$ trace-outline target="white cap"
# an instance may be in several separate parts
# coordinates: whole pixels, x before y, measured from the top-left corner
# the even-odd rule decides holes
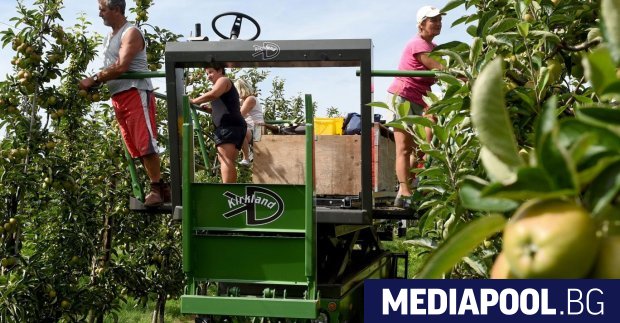
[[[417,12],[417,23],[418,25],[422,23],[426,18],[432,17],[436,17],[436,16],[445,14],[446,13],[441,13],[440,10],[435,7],[428,5],[430,6],[424,6],[420,8]]]

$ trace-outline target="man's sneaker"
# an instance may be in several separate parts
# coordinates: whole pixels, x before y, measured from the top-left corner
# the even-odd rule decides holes
[[[171,201],[171,197],[170,184],[168,183],[163,182],[163,180],[160,180],[159,184],[160,186],[160,194],[164,203],[170,203]]]
[[[150,186],[150,191],[145,198],[144,205],[146,207],[157,207],[162,205],[163,204],[163,200],[160,192],[161,190],[161,186],[159,182],[155,183],[151,183]]]
[[[249,167],[251,165],[251,161],[249,160],[244,159],[238,163],[242,166]]]
[[[253,152],[251,148],[248,155],[248,158],[249,162],[253,162]]]

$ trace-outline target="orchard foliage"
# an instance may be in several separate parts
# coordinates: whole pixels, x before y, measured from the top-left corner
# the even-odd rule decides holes
[[[454,189],[458,205],[466,209],[457,220],[465,225],[453,235],[444,236],[445,241],[428,260],[419,277],[462,276],[464,264],[481,276],[486,276],[495,255],[500,252],[501,233],[505,222],[498,213],[509,217],[520,204],[531,199],[567,199],[583,206],[595,220],[599,236],[617,235],[617,161],[619,139],[617,129],[618,114],[616,101],[619,93],[617,70],[618,62],[618,1],[611,0],[595,1],[548,0],[476,1],[457,0],[449,3],[444,10],[449,10],[462,5],[477,8],[476,13],[459,19],[454,23],[473,23],[467,30],[473,38],[472,44],[455,42],[439,46],[434,53],[453,71],[468,78],[464,83],[440,80],[445,90],[443,98],[430,100],[431,110],[443,118],[465,113],[469,132],[477,137],[474,150],[483,167],[472,167],[470,174],[460,177]],[[442,105],[456,96],[463,98],[445,116]],[[588,250],[595,258],[599,249],[594,247]],[[427,179],[438,180],[432,177],[420,179],[422,190]],[[442,162],[430,154],[433,164]],[[475,235],[460,232],[471,232],[472,228],[477,228]]]
[[[448,67],[449,72],[438,75],[441,94],[430,94],[426,99],[430,113],[438,117],[437,123],[432,124],[426,119],[410,115],[391,124],[409,130],[428,158],[424,170],[417,169],[419,182],[417,198],[421,217],[415,239],[407,242],[426,248],[433,253],[419,277],[486,277],[495,256],[501,249],[501,238],[496,234],[503,229],[503,222],[490,212],[499,212],[507,216],[525,200],[534,197],[570,197],[580,199],[587,205],[599,205],[594,211],[607,208],[617,195],[616,191],[603,194],[600,188],[587,192],[588,188],[599,187],[591,184],[611,163],[618,138],[612,129],[617,118],[613,99],[617,97],[616,61],[611,60],[617,52],[617,1],[537,0],[453,0],[442,9],[449,15],[451,10],[463,6],[473,13],[456,19],[454,25],[465,24],[472,39],[471,43],[456,41],[438,45],[431,55]],[[432,127],[435,137],[429,144],[426,140],[423,127]],[[372,104],[391,109],[405,109],[409,107],[383,103]],[[459,233],[468,231],[468,227],[478,227],[476,235]]]
[[[170,216],[152,217],[147,215],[130,213],[127,208],[130,191],[126,161],[122,156],[122,143],[109,103],[100,101],[110,98],[104,87],[90,92],[79,91],[77,84],[80,79],[94,72],[87,69],[96,54],[103,36],[90,32],[91,22],[82,16],[74,26],[64,26],[61,15],[62,0],[38,0],[31,3],[17,2],[18,16],[12,19],[15,25],[1,32],[2,46],[11,46],[14,51],[13,72],[0,83],[0,123],[4,131],[0,146],[1,151],[0,168],[0,221],[3,225],[0,242],[0,258],[2,262],[0,273],[0,317],[4,321],[36,322],[47,321],[77,321],[92,320],[116,311],[125,297],[157,300],[162,309],[167,297],[177,297],[181,292],[183,276],[180,266],[179,228],[171,224]],[[163,42],[179,37],[165,30],[152,27],[146,32],[149,62],[156,70],[163,58]],[[140,1],[139,12],[146,12],[151,1]],[[165,116],[163,104],[158,102],[159,116]]]

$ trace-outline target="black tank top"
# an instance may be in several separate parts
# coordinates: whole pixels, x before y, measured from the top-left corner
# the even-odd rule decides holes
[[[233,126],[246,126],[245,121],[240,112],[240,106],[239,95],[236,88],[232,85],[232,81],[228,80],[231,82],[231,88],[217,99],[212,101],[211,104],[213,110],[212,115],[214,122],[217,127],[224,126],[222,127]]]

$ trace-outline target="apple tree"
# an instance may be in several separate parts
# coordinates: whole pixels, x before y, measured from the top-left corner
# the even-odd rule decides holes
[[[92,74],[88,67],[95,57],[102,37],[90,31],[91,22],[85,17],[80,17],[74,26],[64,26],[62,22],[62,0],[37,0],[32,2],[18,1],[14,26],[1,32],[2,45],[14,49],[13,72],[0,81],[0,123],[4,133],[0,142],[1,159],[0,220],[2,227],[0,234],[0,319],[12,321],[71,321],[100,320],[109,313],[113,314],[126,296],[158,300],[157,307],[162,309],[167,297],[176,297],[183,291],[178,226],[172,225],[170,216],[151,217],[129,211],[127,202],[131,189],[121,141],[105,87],[89,92],[78,90],[77,83],[83,76]],[[148,37],[149,44],[162,44],[177,36],[163,29],[151,28]],[[153,46],[148,60],[157,67],[162,58],[162,46]],[[140,1],[139,9],[145,11],[151,1]],[[159,123],[165,115],[163,105],[159,102]]]
[[[452,271],[473,255],[481,255],[480,268],[487,272],[496,257],[492,272],[494,277],[572,277],[617,277],[610,264],[617,263],[617,256],[610,256],[609,250],[616,250],[618,229],[617,206],[618,142],[616,101],[619,94],[617,68],[619,62],[618,1],[610,0],[594,1],[520,1],[451,1],[444,10],[463,5],[477,7],[477,13],[458,19],[457,23],[478,22],[467,29],[474,39],[471,46],[460,43],[448,44],[437,51],[437,55],[446,57],[446,64],[466,75],[472,91],[455,88],[454,93],[463,92],[473,132],[477,138],[481,174],[470,174],[461,178],[456,189],[460,205],[473,217],[445,239],[429,258],[419,277],[440,277]],[[559,271],[552,268],[566,260],[553,257],[566,252],[566,248],[576,251],[570,256],[594,260],[582,270],[572,271],[564,267]],[[536,239],[555,217],[554,224],[557,244],[546,244]],[[524,250],[540,250],[539,262],[531,262],[533,255]],[[447,94],[433,103],[433,107],[440,106],[450,92],[449,85]],[[575,239],[568,242],[567,229]],[[491,238],[491,247],[481,243]],[[567,225],[576,221],[583,224],[573,226]],[[596,235],[587,228],[594,226]]]

